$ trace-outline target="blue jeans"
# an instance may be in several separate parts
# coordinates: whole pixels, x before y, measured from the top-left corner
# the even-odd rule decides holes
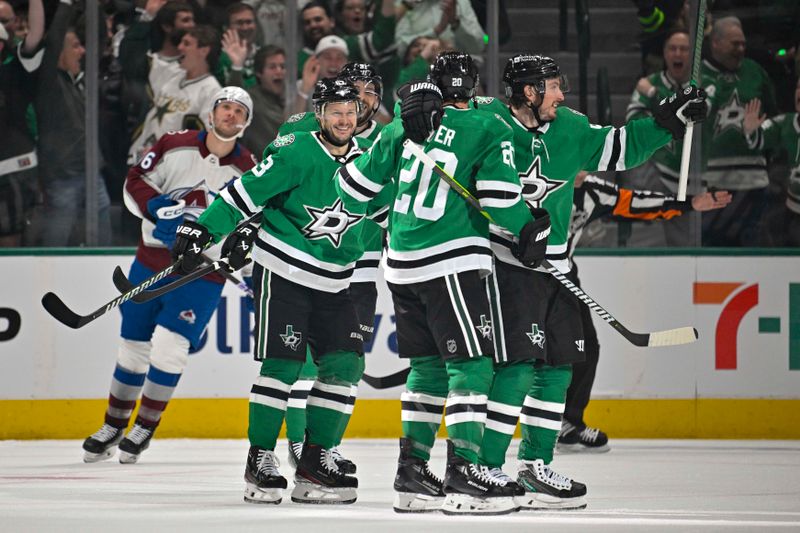
[[[85,206],[85,177],[81,175],[66,175],[55,179],[48,180],[44,185],[46,204],[43,210],[42,246],[51,247],[70,246],[69,239],[74,227],[81,219]],[[98,226],[98,245],[107,246],[111,244],[110,201],[103,179],[98,175],[97,180]],[[79,228],[77,235],[84,235],[84,228]],[[80,236],[79,242],[85,240]]]

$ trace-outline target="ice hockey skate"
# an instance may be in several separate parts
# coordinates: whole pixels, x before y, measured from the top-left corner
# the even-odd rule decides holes
[[[610,451],[608,444],[608,438],[606,434],[597,428],[585,427],[580,430],[575,426],[565,420],[562,424],[562,428],[559,433],[556,450],[561,453],[604,453]]]
[[[141,453],[147,449],[154,433],[155,427],[148,427],[135,423],[133,427],[123,439],[119,443],[120,454],[119,461],[124,464],[133,464],[137,462]]]
[[[509,483],[502,479],[491,474],[488,468],[474,463],[470,463],[465,459],[455,454],[453,442],[447,440],[447,467],[443,486],[443,490],[446,495],[442,508],[442,513],[450,515],[499,515],[511,513],[517,511],[519,507],[513,498],[520,491],[514,482]]]
[[[393,507],[397,513],[416,513],[431,512],[440,510],[445,497],[442,487],[443,481],[430,472],[427,461],[411,455],[412,441],[407,438],[400,438],[400,452],[397,471],[394,482],[394,489],[396,493]]]
[[[124,435],[124,428],[117,428],[104,423],[103,425],[97,432],[86,438],[83,444],[84,454],[84,462],[91,463],[102,461],[111,458],[117,452],[117,447]]]
[[[357,471],[357,467],[354,462],[344,457],[340,452],[338,447],[333,447],[331,452],[340,471],[346,474],[355,474]],[[289,451],[288,455],[290,465],[296,469],[302,453],[303,442],[288,441],[288,447]]]
[[[540,459],[532,461],[520,461],[518,467],[518,482],[525,490],[524,496],[516,498],[521,508],[526,509],[566,510],[585,508],[587,504],[585,498],[587,490],[585,485],[555,472]]]
[[[347,475],[338,468],[331,449],[325,449],[318,445],[311,444],[306,441],[303,446],[302,454],[295,473],[295,487],[291,496],[292,501],[299,503],[328,504],[347,504],[354,503],[357,497],[356,490],[358,486],[358,481],[355,477]]]
[[[276,455],[273,451],[256,446],[251,446],[249,450],[244,477],[246,484],[244,499],[247,503],[266,504],[279,504],[282,500],[282,490],[287,488],[287,480],[280,473],[278,469],[280,465]]]

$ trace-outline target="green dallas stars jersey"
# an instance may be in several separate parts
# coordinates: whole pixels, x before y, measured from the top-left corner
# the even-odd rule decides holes
[[[702,86],[708,93],[709,117],[703,124],[702,147],[706,164],[703,179],[708,185],[730,190],[747,190],[766,187],[769,182],[764,155],[759,150],[750,148],[745,140],[742,127],[746,103],[757,97],[762,101],[762,112],[769,116],[774,115],[777,111],[774,87],[765,70],[752,60],[745,58],[737,72],[724,71],[708,60],[703,60],[701,71]]]
[[[197,221],[208,228],[216,241],[234,229],[237,224],[263,210],[263,217],[252,258],[267,269],[297,284],[327,292],[337,292],[348,287],[356,262],[364,252],[361,237],[364,215],[351,212],[344,208],[332,181],[335,173],[346,160],[361,153],[359,146],[353,141],[346,156],[332,156],[315,133],[301,132],[277,138],[268,149],[270,153],[264,160],[225,188]]]
[[[489,110],[504,118],[514,131],[515,162],[521,184],[523,197],[530,205],[545,208],[550,216],[552,229],[548,241],[547,259],[563,272],[570,270],[567,256],[568,234],[571,217],[575,175],[581,170],[623,170],[642,164],[658,149],[669,142],[671,135],[667,130],[657,126],[652,118],[636,120],[621,128],[591,124],[585,115],[566,107],[558,107],[555,120],[534,131],[529,130],[511,114],[510,109],[499,100],[488,97],[478,97],[475,102],[479,109]],[[523,267],[510,252],[511,240],[508,234],[499,228],[492,227],[492,250],[498,260]]]
[[[389,216],[389,246],[386,257],[384,276],[387,281],[400,284],[416,283],[460,272],[478,270],[485,275],[491,271],[492,261],[487,220],[403,146],[404,134],[401,121],[396,119],[382,130],[377,140],[367,152],[340,169],[337,187],[347,209],[355,209],[387,189],[392,190],[394,201]],[[421,146],[442,168],[480,199],[482,207],[499,223],[517,235],[524,224],[532,218],[520,195],[521,187],[515,170],[511,128],[492,113],[446,106],[441,125],[431,140]]]
[[[350,282],[375,282],[377,279],[383,244],[383,230],[377,223],[367,218],[362,231],[362,239],[364,246],[364,254],[357,262]],[[279,136],[302,131],[308,132],[319,131],[319,124],[313,112],[293,114],[281,125],[278,131]],[[364,140],[358,142],[362,145],[370,146],[377,137],[383,126],[372,119],[371,124],[355,137]]]
[[[662,99],[670,96],[677,91],[689,85],[688,81],[681,84],[671,77],[666,71],[652,74],[646,78],[656,89],[656,95],[649,97],[634,90],[627,108],[626,117],[626,122],[651,116]],[[683,142],[671,139],[667,145],[655,152],[652,159],[659,173],[664,186],[673,193],[677,193]]]
[[[760,150],[782,148],[787,152],[790,171],[787,195],[787,207],[794,212],[800,214],[800,113],[787,113],[770,118],[763,123],[760,128],[751,134],[747,139],[749,147]]]

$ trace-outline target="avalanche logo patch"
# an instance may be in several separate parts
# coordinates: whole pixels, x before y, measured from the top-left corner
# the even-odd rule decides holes
[[[318,239],[327,238],[334,246],[338,248],[345,233],[362,219],[364,215],[358,215],[351,213],[344,208],[341,199],[337,199],[332,206],[327,206],[321,209],[311,206],[304,205],[304,207],[312,219],[310,223],[303,228],[304,235],[309,239]]]
[[[290,324],[286,326],[285,333],[280,335],[285,347],[289,348],[293,351],[297,351],[302,339],[302,332],[295,332],[292,325]]]
[[[192,309],[187,309],[189,310],[184,310],[179,313],[179,319],[184,321],[191,325],[194,325],[196,320],[196,315]]]

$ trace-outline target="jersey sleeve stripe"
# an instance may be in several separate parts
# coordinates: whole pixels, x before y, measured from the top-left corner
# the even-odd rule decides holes
[[[522,188],[519,183],[512,183],[503,181],[487,180],[480,180],[476,182],[476,187],[477,191],[505,191],[519,194]]]
[[[362,201],[366,201],[373,198],[382,190],[382,186],[371,181],[364,176],[352,162],[339,169],[339,179],[340,185],[350,191],[356,191],[353,197]]]
[[[388,221],[389,209],[388,205],[382,208],[373,214],[370,218],[382,228],[386,229]]]
[[[237,179],[226,188],[224,189],[222,194],[224,199],[226,197],[225,193],[229,193],[227,195],[230,200],[231,201],[225,200],[238,209],[248,218],[249,218],[255,214],[260,210],[251,199],[249,194],[245,189],[241,180]]]
[[[620,153],[620,130],[616,128],[613,128],[607,133],[604,145],[603,150],[598,168],[604,171],[615,169]]]

